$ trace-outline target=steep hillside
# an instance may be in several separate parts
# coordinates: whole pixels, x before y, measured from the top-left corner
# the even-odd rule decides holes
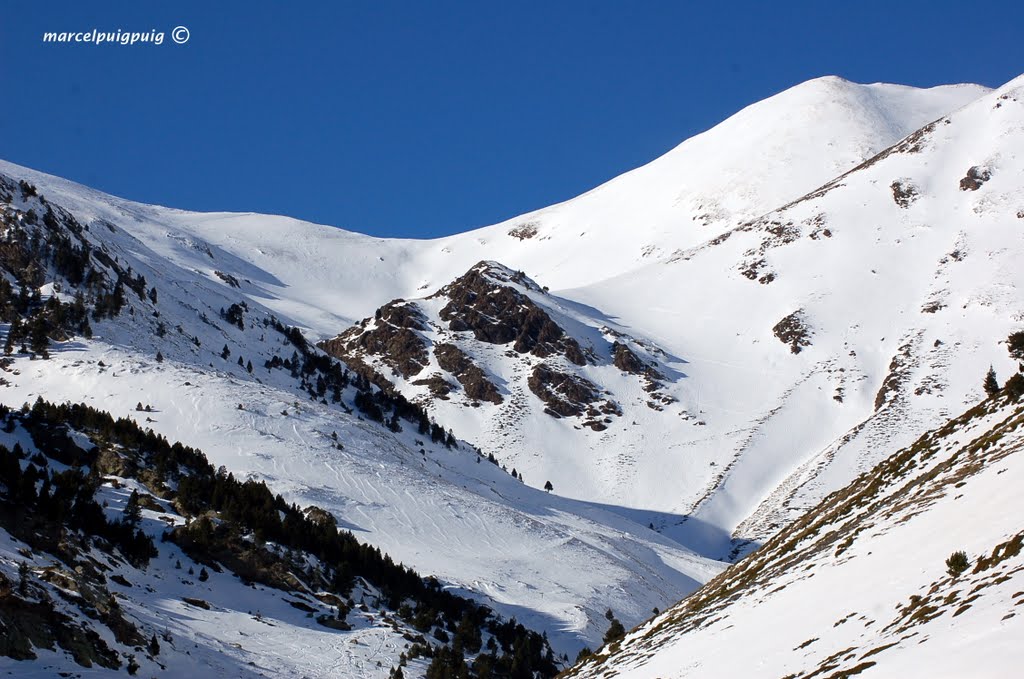
[[[1018,79],[918,131],[862,165],[799,200],[657,264],[604,283],[559,294],[596,306],[628,327],[641,324],[649,338],[687,361],[688,406],[701,409],[707,438],[686,438],[719,449],[721,474],[696,473],[708,490],[701,496],[686,495],[679,510],[739,536],[760,540],[878,461],[883,451],[907,444],[975,400],[990,363],[1004,376],[1015,367],[994,338],[1005,337],[1024,323],[1024,273],[1018,264],[1024,250],[1024,81]],[[651,299],[651,290],[673,291],[669,299]]]
[[[557,652],[572,652],[601,638],[607,608],[630,625],[712,577],[723,565],[711,559],[734,558],[901,445],[976,399],[990,362],[1002,376],[1014,367],[994,340],[1024,323],[1020,266],[1024,202],[1019,183],[1024,112],[1018,80],[993,93],[970,85],[920,90],[826,78],[807,83],[750,107],[650,164],[573,200],[496,226],[434,241],[386,241],[283,218],[246,214],[200,214],[134,203],[8,164],[0,164],[4,210],[4,317],[10,349],[0,400],[14,408],[43,394],[49,400],[88,403],[205,450],[212,463],[272,484],[288,502],[322,507],[366,542],[537,630],[547,631]],[[320,344],[352,365],[350,371],[313,345]]]
[[[319,345],[386,389],[395,389],[488,450],[509,452],[533,486],[549,486],[583,499],[613,497],[622,478],[615,470],[632,466],[625,456],[646,422],[661,419],[665,430],[693,419],[671,394],[682,375],[672,364],[680,361],[595,312],[553,295],[525,275],[493,262],[481,262],[462,276],[423,299],[390,301],[369,318]],[[644,491],[653,499],[676,492],[651,482]],[[530,456],[514,455],[529,449]]]
[[[1020,606],[1024,603],[1024,526],[1019,489],[1024,480],[1024,375],[1017,374],[1006,390],[903,449],[828,498],[747,557],[675,607],[654,618],[569,671],[572,677],[692,677],[725,676],[806,678],[859,676],[1014,677],[1024,654],[1019,642],[1024,629]]]
[[[200,451],[169,442],[129,421],[80,405],[56,406],[39,401],[17,413],[0,407],[4,440],[0,445],[0,667],[10,667],[20,676],[69,676],[88,668],[170,676],[219,675],[240,676],[323,675],[382,676],[401,666],[414,675],[474,666],[475,674],[553,675],[557,665],[544,637],[449,592],[359,542],[321,508],[290,505],[260,482],[236,480],[230,473],[215,471]]]
[[[135,421],[173,440],[201,447],[214,465],[225,466],[238,477],[266,480],[290,502],[318,506],[334,515],[339,525],[426,575],[536,629],[547,632],[558,653],[570,652],[600,636],[600,614],[610,605],[631,622],[697,586],[721,568],[651,530],[594,504],[569,500],[522,484],[408,401],[382,393],[306,342],[304,335],[243,294],[238,262],[213,246],[191,242],[215,274],[174,266],[118,225],[63,208],[29,184],[0,178],[4,230],[0,258],[6,285],[0,285],[0,312],[6,328],[0,400],[13,408],[37,400],[81,402]]]
[[[704,553],[722,558],[743,547],[743,540],[760,541],[879,459],[880,451],[906,444],[980,395],[980,377],[991,362],[1002,375],[1013,366],[991,338],[1004,336],[1024,322],[1024,276],[1016,263],[1024,253],[1024,195],[1020,188],[1024,119],[1018,80],[928,125],[813,192],[659,261],[604,281],[554,293],[528,286],[519,291],[555,319],[558,333],[584,349],[579,356],[561,349],[557,373],[528,379],[543,359],[509,333],[499,342],[466,323],[442,317],[453,304],[444,289],[429,297],[400,305],[417,311],[424,327],[401,329],[417,348],[419,358],[401,366],[407,346],[374,340],[386,327],[397,327],[383,306],[377,318],[350,329],[329,344],[345,356],[376,356],[376,371],[483,448],[502,448],[528,483],[634,510],[622,511]],[[563,407],[557,422],[533,398],[545,382],[570,386],[590,407]],[[457,354],[474,367],[468,399],[429,394],[430,388],[447,392],[459,385],[459,377],[434,359]],[[641,359],[612,367],[617,338]],[[622,367],[628,363],[663,378],[647,382]],[[517,298],[482,288],[489,296]]]
[[[428,404],[427,410],[484,451],[502,449],[502,461],[538,489],[550,480],[558,492],[601,504],[716,558],[731,554],[737,544],[730,537],[759,540],[862,467],[858,455],[893,435],[895,421],[912,437],[976,394],[976,377],[996,348],[977,345],[974,336],[976,318],[950,320],[951,332],[925,332],[906,321],[927,303],[921,289],[932,284],[942,255],[954,252],[959,222],[937,207],[935,223],[927,226],[940,248],[914,248],[913,267],[881,266],[903,260],[909,250],[896,232],[935,200],[974,201],[993,189],[990,182],[975,192],[959,192],[959,180],[974,163],[953,162],[957,181],[932,181],[932,147],[908,156],[917,160],[919,200],[900,208],[889,187],[896,178],[885,176],[881,193],[870,182],[788,207],[774,219],[755,219],[850,170],[915,128],[983,95],[973,106],[974,115],[1008,123],[1001,143],[1014,136],[1017,104],[995,108],[996,96],[971,85],[920,90],[888,85],[856,85],[836,78],[815,79],[744,110],[657,161],[564,204],[502,224],[437,241],[383,241],[274,216],[210,214],[210,216],[135,204],[6,165],[13,177],[28,177],[84,221],[117,224],[133,237],[135,247],[311,330],[314,338],[333,338],[392,299],[421,299],[460,277],[478,261],[498,261],[556,291],[550,297],[578,321],[565,329],[580,343],[608,328],[656,349],[665,379],[663,412],[639,405],[646,396],[633,377],[609,370],[590,383],[612,392],[595,407],[602,417],[557,421],[489,394],[472,412],[450,401]],[[889,366],[910,340],[941,343],[932,362],[962,366],[963,378],[939,388],[924,387],[922,402],[933,399],[907,416],[865,424],[882,383],[897,385]],[[988,157],[995,139],[968,121],[944,132],[958,148]],[[1016,322],[1011,293],[993,307],[985,337],[998,336]],[[993,269],[971,278],[972,298],[987,300]],[[1016,246],[1011,225],[991,240],[1010,259]],[[1017,208],[966,213],[965,218],[1005,221]],[[848,197],[829,212],[830,225],[817,225],[819,202]],[[485,375],[507,374],[504,357],[476,365]],[[819,318],[823,309],[847,309],[859,317]],[[861,305],[861,290],[897,290]],[[520,422],[535,428],[532,436],[499,424]],[[849,455],[834,450],[856,428]],[[601,412],[601,402],[612,400],[625,415]],[[893,159],[855,172],[856,177],[890,166]],[[402,392],[416,398],[425,385],[404,385]],[[473,356],[474,346],[451,342],[462,354]],[[857,226],[868,220],[877,226],[877,234]],[[1012,272],[1000,285],[1016,286]],[[461,362],[449,349],[449,365]]]

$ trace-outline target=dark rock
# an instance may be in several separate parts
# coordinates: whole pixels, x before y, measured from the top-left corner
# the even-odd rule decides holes
[[[782,342],[789,345],[792,353],[798,354],[806,347],[811,345],[809,328],[807,327],[803,311],[798,310],[779,321],[773,328],[773,333]]]
[[[601,393],[598,387],[584,378],[559,371],[544,363],[539,363],[533,370],[528,380],[529,389],[546,404],[545,412],[558,417],[573,417],[580,416],[587,412],[590,405],[601,401]],[[614,414],[621,414],[619,407],[610,401],[605,401],[597,412],[608,412]]]
[[[908,182],[894,181],[891,185],[894,201],[900,207],[906,209],[916,200],[918,193],[916,187]]]
[[[965,191],[969,190],[974,191],[978,190],[981,186],[991,178],[991,173],[988,169],[977,166],[973,166],[968,171],[966,176],[960,180],[960,190]]]
[[[483,370],[473,363],[469,356],[456,346],[447,342],[434,347],[434,352],[440,367],[455,376],[469,398],[498,404],[502,403],[503,399],[497,387],[492,382],[488,380]]]
[[[482,261],[464,275],[434,295],[447,297],[450,301],[440,312],[440,318],[449,323],[449,329],[457,332],[472,331],[477,340],[493,344],[512,344],[517,353],[529,353],[542,358],[561,354],[577,365],[584,365],[588,361],[578,343],[571,337],[525,294],[502,282],[507,281],[531,287],[536,287],[520,273],[510,273],[503,268]]]
[[[364,328],[370,324],[366,322],[350,328],[336,338],[322,342],[318,346],[326,352],[349,363],[358,363],[361,355],[367,354],[380,357],[383,362],[405,378],[418,374],[428,364],[428,344],[418,332],[426,329],[425,318],[416,305],[395,299],[377,310],[373,326],[369,329]]]
[[[434,373],[426,378],[414,381],[413,384],[419,386],[427,386],[432,396],[439,399],[447,400],[448,396],[455,387],[438,373]]]

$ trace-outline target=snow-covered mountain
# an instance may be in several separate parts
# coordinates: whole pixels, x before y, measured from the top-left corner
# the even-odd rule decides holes
[[[240,478],[261,478],[290,502],[319,507],[335,516],[339,525],[425,575],[435,575],[445,586],[478,598],[498,612],[548,634],[558,653],[571,652],[600,635],[600,615],[609,605],[633,622],[691,590],[721,569],[721,565],[597,504],[566,498],[524,485],[466,444],[430,436],[439,425],[401,401],[371,398],[370,386],[342,376],[342,369],[245,292],[254,273],[214,246],[180,236],[179,247],[199,253],[207,269],[180,267],[144,245],[116,211],[67,210],[37,187],[2,178],[6,247],[0,254],[14,289],[26,289],[24,308],[32,320],[20,322],[5,367],[2,400],[14,408],[42,397],[53,402],[82,402],[119,417],[128,417],[174,441],[201,448],[215,466],[224,466]],[[37,326],[54,338],[78,337],[51,344],[47,360],[39,360]],[[17,316],[19,293],[4,312]],[[40,293],[35,301],[27,295],[33,285]],[[143,402],[155,412],[137,409]]]
[[[1019,489],[1024,478],[1024,375],[1016,374],[1016,387],[975,407],[885,460],[774,536],[768,543],[675,607],[655,617],[566,673],[574,677],[696,677],[719,676],[772,677],[852,676],[1009,677],[1019,674],[1024,596],[1024,528],[1020,516]]]
[[[450,290],[467,276],[416,291],[409,302],[394,302],[332,342],[348,358],[375,356],[376,372],[410,398],[419,399],[481,448],[501,450],[527,483],[633,510],[628,514],[702,552],[721,558],[736,548],[735,539],[760,541],[875,462],[886,447],[905,444],[979,396],[981,375],[991,362],[1003,373],[1013,366],[994,343],[1022,323],[1021,212],[1021,81],[1014,81],[925,126],[816,189],[728,229],[706,232],[703,241],[604,279],[612,267],[594,266],[585,286],[550,292],[547,278],[528,276],[529,266],[480,293],[537,306],[581,354],[546,357],[517,341],[517,331],[498,341],[456,317]],[[488,385],[488,399],[470,391],[439,399],[430,389],[459,387],[460,377],[438,360],[437,347],[459,354]],[[565,385],[590,397],[554,421],[541,382]],[[397,367],[408,347],[373,338],[391,327],[419,346],[420,358]],[[798,89],[863,95],[863,87],[827,79]],[[421,328],[403,328],[386,311],[396,307],[415,310]],[[613,360],[618,344],[642,356],[631,371]],[[633,197],[614,182],[576,200],[584,204],[596,193],[616,193],[623,204]],[[538,366],[551,367],[542,381],[533,375]],[[635,214],[648,216],[647,204],[637,201]],[[676,239],[686,243],[696,226]],[[556,209],[577,209],[574,200]],[[577,269],[591,263],[581,254]]]
[[[50,314],[47,299],[61,300],[71,316],[37,331],[53,339],[48,360],[32,360],[13,345],[0,400],[13,408],[37,398],[87,403],[201,450],[240,478],[263,479],[289,502],[320,506],[361,539],[447,586],[547,634],[557,652],[571,653],[602,638],[607,608],[629,626],[685,595],[828,494],[977,398],[989,363],[1002,375],[1016,368],[996,341],[1024,324],[1022,145],[1024,80],[993,91],[967,84],[923,90],[822,78],[753,105],[651,163],[567,202],[483,229],[432,241],[384,240],[282,217],[248,214],[205,214],[137,204],[2,161],[6,279],[25,314]],[[313,344],[348,362],[349,377]],[[138,402],[152,404],[157,414],[135,411]],[[76,291],[91,323],[81,322]],[[19,329],[28,346],[33,329]]]

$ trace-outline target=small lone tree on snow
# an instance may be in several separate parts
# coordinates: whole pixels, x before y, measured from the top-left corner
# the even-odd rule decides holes
[[[998,393],[1000,389],[994,367],[990,366],[983,383],[983,388],[987,396],[991,397]]]
[[[963,549],[955,552],[946,560],[947,570],[948,574],[955,578],[965,571],[970,565],[969,559]]]
[[[554,491],[553,490],[553,486],[549,479],[545,484],[544,486],[544,490],[548,492]]]

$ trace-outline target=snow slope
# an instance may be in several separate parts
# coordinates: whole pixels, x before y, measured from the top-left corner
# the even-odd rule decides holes
[[[12,582],[18,582],[17,564],[28,564],[33,584],[29,599],[40,600],[39,587],[75,622],[96,631],[110,648],[135,658],[142,676],[181,677],[210,676],[254,677],[295,676],[343,676],[384,677],[399,661],[399,655],[409,644],[402,636],[409,630],[393,629],[388,613],[368,604],[365,611],[357,607],[346,617],[353,630],[342,633],[319,624],[291,601],[329,615],[335,612],[318,601],[311,592],[286,592],[259,584],[245,584],[230,572],[209,571],[205,581],[198,578],[203,567],[188,557],[178,546],[158,540],[168,525],[179,525],[186,521],[164,502],[160,512],[144,508],[140,528],[153,537],[161,553],[142,569],[94,548],[82,554],[82,561],[102,564],[111,594],[116,597],[121,613],[147,636],[156,634],[160,651],[156,656],[117,641],[110,630],[90,619],[76,607],[76,597],[66,595],[75,589],[59,583],[71,581],[52,577],[63,570],[59,560],[42,551],[28,553],[24,544],[0,528],[0,572]],[[0,656],[0,671],[21,677],[108,676],[115,671],[96,666],[86,670],[61,649],[33,648],[36,660],[18,660]],[[107,515],[117,520],[132,490],[141,486],[132,480],[113,478],[101,487],[97,500],[108,503]],[[373,603],[375,591],[360,584],[353,592],[354,600]],[[407,670],[411,676],[422,675],[427,663],[420,659]],[[187,602],[186,598],[207,603],[209,609]]]
[[[194,264],[195,254],[182,239],[214,245],[243,262],[255,289],[271,307],[323,336],[331,336],[392,298],[417,296],[446,283],[482,259],[497,260],[557,289],[592,284],[670,255],[675,249],[691,246],[798,197],[860,163],[916,129],[987,92],[978,85],[954,85],[924,89],[888,84],[861,85],[832,76],[811,80],[748,107],[712,129],[687,140],[663,156],[574,199],[489,227],[430,241],[379,239],[277,216],[227,213],[195,213],[132,203],[8,163],[0,163],[0,171],[32,181],[67,207],[133,225],[132,232],[158,253],[179,264]]]
[[[904,449],[838,492],[692,596],[628,634],[615,650],[604,649],[568,674],[580,677],[700,677],[715,676],[782,677],[839,676],[890,677],[907,676],[996,678],[1017,676],[1024,652],[1019,642],[1024,628],[1020,608],[1024,600],[1020,486],[1024,479],[1024,406],[1004,396],[986,402]],[[947,572],[946,559],[961,549],[968,555],[969,567],[957,576]]]
[[[83,211],[75,213],[92,248],[146,279],[145,291],[156,287],[156,299],[127,290],[125,307],[117,318],[93,322],[93,338],[54,343],[49,360],[35,360],[17,350],[0,386],[0,401],[15,408],[40,396],[52,402],[84,402],[119,417],[129,417],[172,440],[200,448],[214,465],[224,465],[239,477],[261,478],[290,502],[324,507],[359,538],[440,581],[537,630],[546,631],[557,651],[571,653],[601,637],[599,619],[610,605],[626,620],[639,621],[655,606],[664,606],[721,570],[721,564],[694,554],[674,541],[597,504],[563,498],[522,484],[463,444],[451,450],[417,434],[415,423],[404,422],[399,433],[365,419],[352,408],[356,389],[348,387],[337,404],[312,398],[286,370],[265,367],[272,357],[290,358],[296,347],[270,324],[271,313],[250,297],[239,326],[228,321],[221,311],[244,300],[244,288],[235,288],[205,270],[179,268],[151,250],[121,225]],[[180,245],[200,253],[210,268],[244,277],[245,267],[215,247],[192,241]],[[44,214],[42,199],[16,194],[6,210],[22,221],[29,210]],[[47,283],[52,293],[69,299],[73,292],[66,282]],[[139,402],[152,406],[153,413],[136,410]]]
[[[1018,79],[914,134],[905,142],[802,199],[665,261],[614,280],[560,294],[596,304],[627,325],[641,323],[650,338],[687,360],[688,385],[707,422],[710,443],[733,450],[724,473],[689,511],[711,524],[760,540],[875,463],[886,449],[905,445],[979,397],[982,376],[991,363],[1002,376],[1015,369],[999,341],[1024,323],[1024,276],[1018,264],[1024,252],[1024,80]],[[796,353],[776,336],[777,324],[797,312],[808,343]],[[974,190],[960,188],[972,167],[984,168],[992,177]],[[671,303],[636,304],[652,290],[672,290]],[[902,206],[897,195],[911,193]]]

